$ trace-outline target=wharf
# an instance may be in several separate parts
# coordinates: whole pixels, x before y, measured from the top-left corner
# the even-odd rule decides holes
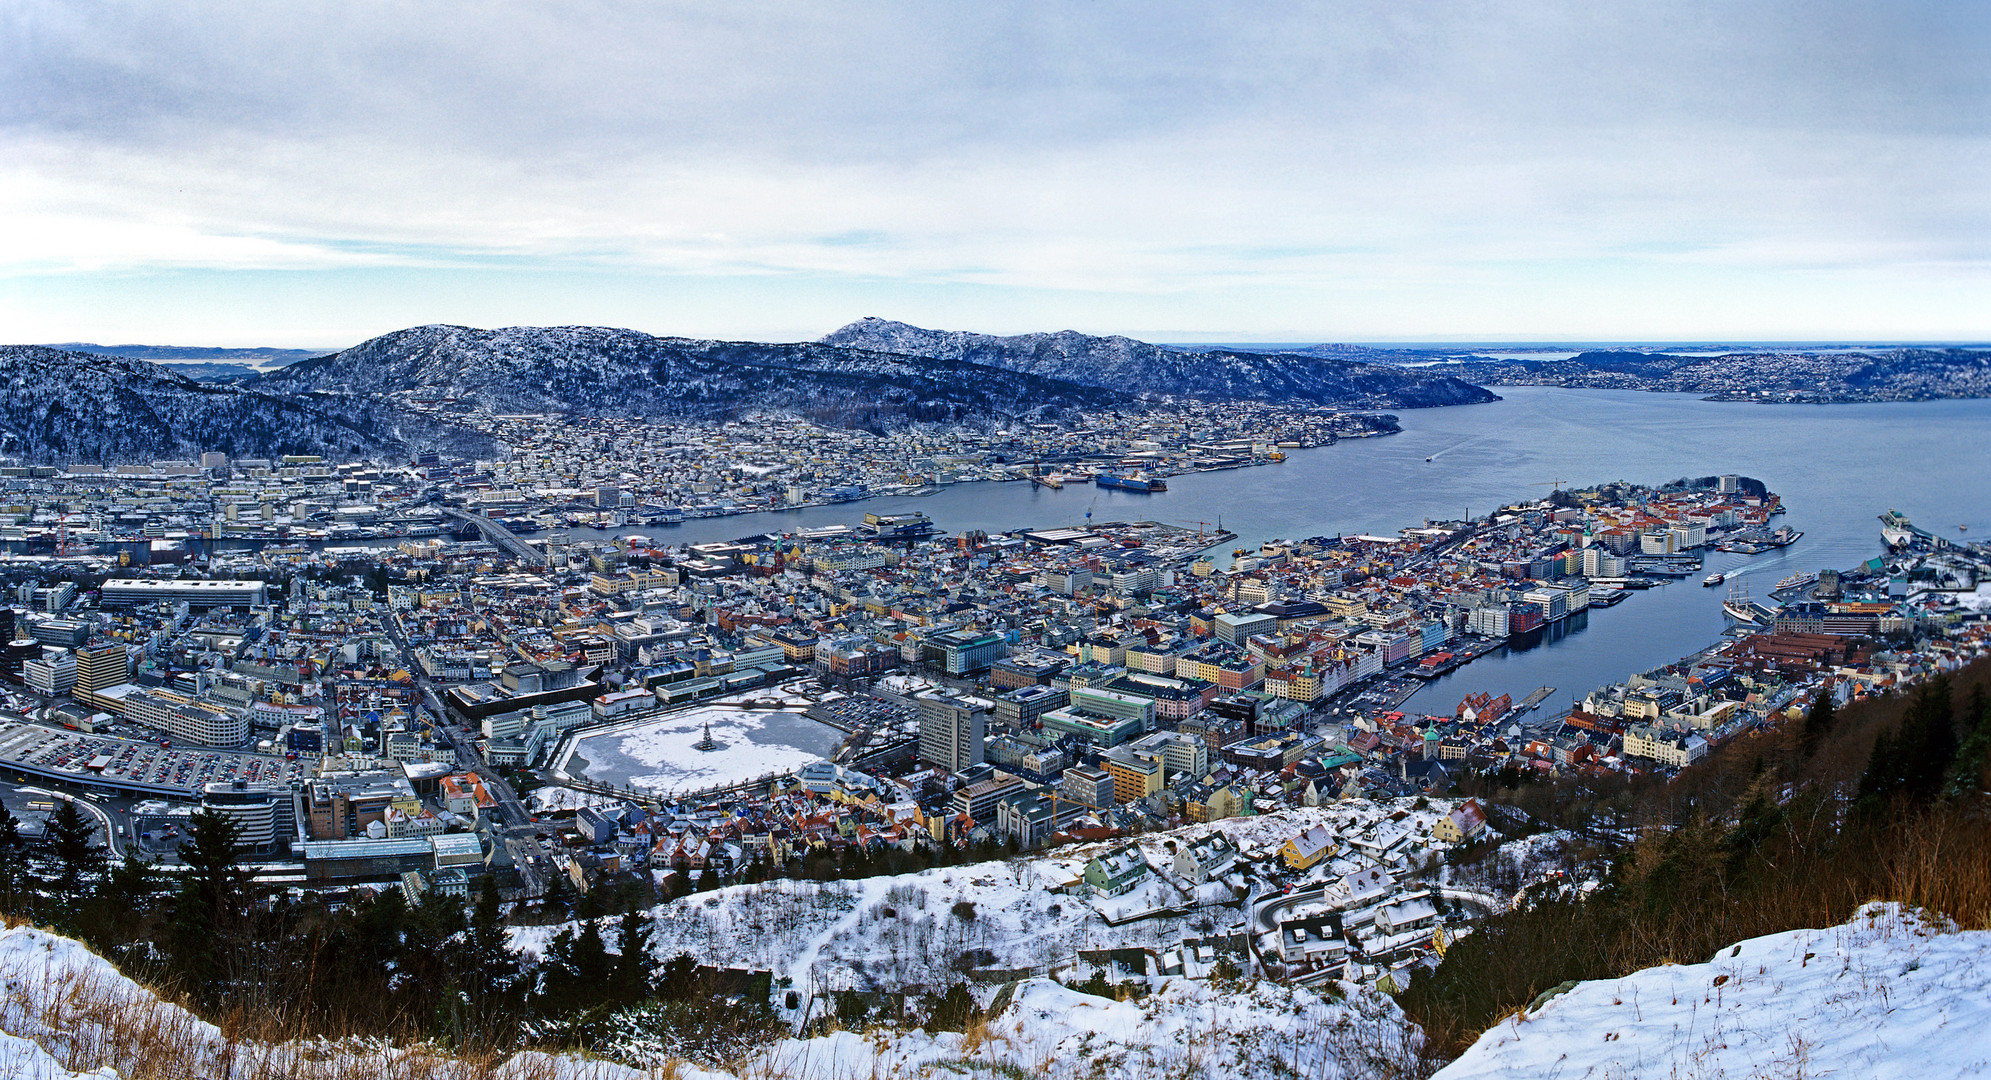
[[[1551,686],[1542,686],[1528,695],[1519,705],[1519,711],[1525,711],[1535,708],[1554,693],[1555,688]]]

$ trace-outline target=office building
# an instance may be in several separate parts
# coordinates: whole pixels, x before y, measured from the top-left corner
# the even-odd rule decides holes
[[[919,699],[919,756],[921,760],[950,772],[959,772],[984,761],[987,713],[959,700],[924,694]]]

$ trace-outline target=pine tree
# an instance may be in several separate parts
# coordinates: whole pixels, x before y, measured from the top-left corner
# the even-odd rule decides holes
[[[543,954],[538,976],[538,984],[535,996],[535,1007],[544,1015],[558,1015],[569,1010],[578,991],[573,962],[575,935],[572,927],[562,927],[550,940]]]
[[[655,993],[666,1000],[685,1001],[695,996],[697,985],[697,962],[689,953],[679,953],[660,967],[655,980]]]
[[[564,872],[556,871],[549,882],[541,898],[540,905],[543,912],[557,919],[566,917],[572,911],[573,891],[568,876]]]
[[[472,912],[463,940],[465,960],[463,967],[465,975],[472,980],[472,994],[502,992],[515,980],[519,970],[517,959],[510,950],[501,914],[501,903],[494,878],[487,875],[483,880],[478,900]]]
[[[639,1003],[651,995],[650,980],[654,963],[650,953],[652,926],[649,916],[638,910],[630,910],[623,915],[618,924],[618,954],[614,960],[609,981],[609,998],[612,1003],[625,1006]]]
[[[1819,744],[1837,722],[1832,691],[1827,688],[1818,691],[1806,716],[1802,731],[1802,750],[1805,758],[1814,754]]]
[[[4,804],[0,802],[0,913],[18,916],[27,916],[33,900],[32,881],[25,842],[20,833],[20,822]]]
[[[129,851],[121,861],[111,867],[91,905],[92,913],[87,930],[90,939],[100,952],[112,954],[140,938],[143,926],[152,913],[166,886],[164,877],[153,863]]]
[[[253,900],[250,875],[238,864],[241,850],[239,826],[229,817],[202,810],[192,815],[190,842],[182,846],[180,855],[187,868],[180,876],[167,936],[168,950],[184,988],[201,1004],[212,1005],[219,999],[232,954]]]
[[[1891,732],[1883,729],[1877,737],[1869,758],[1869,762],[1860,779],[1857,790],[1857,799],[1869,803],[1883,801],[1893,795],[1900,785],[1900,769],[1897,757],[1896,741]]]
[[[612,966],[612,961],[607,951],[598,920],[591,919],[583,922],[581,932],[575,937],[571,964],[576,981],[575,1008],[582,1009],[590,1008],[605,999]]]
[[[1898,738],[1899,769],[1902,789],[1917,802],[1930,802],[1938,793],[1956,752],[1956,743],[1950,687],[1947,676],[1936,676],[1916,688]]]
[[[56,902],[52,910],[58,924],[73,929],[87,892],[99,876],[105,860],[105,853],[94,842],[97,826],[95,820],[78,810],[73,800],[61,800],[47,822],[50,855],[53,860],[51,882]]]

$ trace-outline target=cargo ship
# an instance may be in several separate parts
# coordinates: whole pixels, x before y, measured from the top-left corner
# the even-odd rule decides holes
[[[1124,478],[1111,473],[1100,473],[1095,478],[1095,485],[1099,487],[1150,493],[1167,491],[1167,485],[1163,480],[1156,478],[1149,478],[1139,474]]]

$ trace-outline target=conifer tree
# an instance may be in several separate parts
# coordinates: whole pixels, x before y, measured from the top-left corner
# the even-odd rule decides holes
[[[1819,690],[1807,712],[1802,731],[1802,748],[1804,756],[1809,757],[1814,754],[1823,737],[1829,733],[1836,721],[1836,715],[1832,692],[1829,688]]]
[[[556,919],[564,918],[572,912],[573,892],[567,873],[556,871],[549,882],[540,900],[541,910]]]
[[[59,802],[46,823],[51,864],[49,876],[55,902],[52,913],[58,924],[73,930],[85,896],[100,874],[105,858],[105,852],[94,843],[98,823],[78,809],[72,799]]]
[[[651,996],[650,981],[654,962],[650,954],[652,924],[646,913],[632,909],[622,916],[617,927],[618,951],[612,966],[609,997],[614,1004],[621,1006],[636,1004]]]
[[[19,916],[27,916],[33,900],[32,880],[25,841],[20,833],[20,822],[4,804],[0,802],[0,913]]]
[[[139,938],[146,919],[150,917],[166,886],[164,877],[153,863],[129,851],[123,859],[111,866],[91,904],[92,914],[87,932],[93,944],[107,955],[114,954]]]
[[[1957,750],[1950,687],[1947,677],[1938,675],[1916,688],[1898,737],[1897,752],[1901,788],[1917,802],[1928,802],[1937,795]]]
[[[473,981],[472,994],[502,992],[515,980],[519,970],[517,959],[509,948],[501,913],[501,903],[495,880],[487,875],[483,879],[479,897],[470,917],[463,939],[465,957],[464,972]]]
[[[185,867],[173,905],[167,940],[169,954],[186,991],[202,1004],[213,1005],[221,996],[233,947],[238,942],[253,899],[250,876],[240,865],[240,829],[232,818],[202,810],[192,816],[190,842],[180,848]]]

